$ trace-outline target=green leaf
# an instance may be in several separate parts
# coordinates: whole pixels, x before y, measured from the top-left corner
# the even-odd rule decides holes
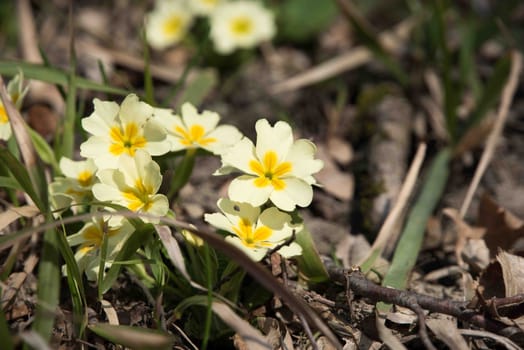
[[[5,188],[11,188],[17,190],[22,190],[22,187],[17,180],[11,177],[4,176],[0,176],[0,188],[4,187]]]
[[[345,0],[340,0],[339,4],[344,14],[351,24],[357,35],[364,45],[373,53],[376,58],[382,62],[402,85],[406,85],[408,81],[408,77],[401,66],[393,56],[389,52],[385,50],[383,46],[379,40],[377,35],[370,25],[357,9],[355,6]]]
[[[101,294],[106,293],[112,286],[118,277],[119,274],[122,267],[118,262],[126,261],[135,254],[138,249],[154,236],[155,229],[152,225],[146,224],[142,224],[136,228],[135,232],[130,236],[124,244],[121,250],[117,255],[113,263],[107,272],[103,281],[100,282],[99,290]]]
[[[174,341],[174,337],[162,331],[136,327],[121,325],[113,325],[105,323],[100,323],[88,326],[89,329],[98,335],[116,344],[119,344],[132,349],[139,350],[168,350],[172,348]]]
[[[48,343],[50,342],[56,317],[56,310],[59,301],[60,287],[60,275],[59,258],[57,231],[51,228],[44,233],[43,243],[38,272],[37,303],[34,322],[33,323],[33,329]],[[48,221],[52,219],[49,213]]]
[[[297,42],[304,42],[311,39],[327,27],[333,20],[337,14],[337,8],[333,1],[303,0],[288,0],[280,4],[277,13],[279,25],[279,35],[285,39]]]
[[[216,70],[212,69],[207,69],[199,72],[197,76],[191,81],[187,85],[183,91],[179,99],[182,103],[189,102],[195,106],[199,106],[205,98],[210,92],[218,83],[218,78]]]
[[[329,276],[321,260],[310,232],[305,227],[303,230],[296,234],[296,242],[302,247],[303,251],[302,255],[296,258],[298,265],[300,274],[306,281],[316,283],[324,282],[328,280]]]
[[[52,166],[54,171],[60,171],[59,168],[58,163],[55,157],[54,153],[52,149],[44,138],[34,130],[30,128],[28,128],[31,139],[37,153],[40,158],[43,162]]]
[[[501,92],[505,85],[510,73],[511,65],[511,55],[505,55],[498,61],[494,71],[490,78],[484,86],[477,102],[476,107],[472,113],[464,130],[464,133],[470,128],[482,120],[488,111],[499,99]]]
[[[2,341],[2,349],[9,350],[10,350],[14,349],[14,345],[12,337],[10,333],[8,324],[4,313],[3,308],[0,308],[0,338]],[[2,292],[0,287],[0,293]]]
[[[46,212],[47,204],[43,203],[38,195],[27,170],[22,163],[11,154],[6,148],[0,147],[0,159],[9,170],[13,176],[18,182],[22,188],[29,196],[34,202],[41,211]]]
[[[17,74],[20,68],[23,72],[25,77],[50,83],[65,86],[68,84],[68,73],[67,73],[60,69],[39,64],[34,64],[25,62],[7,61],[0,61],[0,74],[4,74],[8,76],[13,76]],[[81,89],[103,92],[120,95],[127,95],[128,91],[122,89],[100,84],[84,78],[77,77],[76,86]]]
[[[87,315],[85,306],[87,305],[84,287],[81,273],[80,272],[72,250],[67,241],[65,235],[61,233],[57,233],[58,237],[57,243],[60,249],[61,254],[65,262],[65,266],[67,273],[67,280],[73,307],[73,322],[75,329],[75,334],[80,337],[83,333],[84,329],[87,324]]]
[[[66,109],[61,131],[60,136],[60,144],[58,158],[62,157],[73,158],[75,129],[76,111],[76,102],[77,80],[76,74],[69,74],[68,79],[66,99]]]
[[[449,164],[451,156],[451,151],[448,147],[439,152],[433,161],[421,192],[410,212],[393,257],[391,265],[381,285],[400,289],[404,289],[407,283],[408,278],[416,262],[422,243],[428,220],[439,201],[441,197],[445,187],[449,173]],[[384,311],[384,303],[380,309]]]

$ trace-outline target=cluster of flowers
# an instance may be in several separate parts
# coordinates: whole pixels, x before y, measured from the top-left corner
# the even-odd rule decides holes
[[[199,16],[208,18],[210,25],[210,35],[216,51],[221,54],[229,54],[238,48],[251,48],[264,41],[272,39],[276,31],[273,14],[256,1],[248,0],[231,1],[223,0],[157,0],[155,8],[146,16],[146,32],[148,41],[154,49],[163,49],[179,42],[185,37],[195,18]]]
[[[297,205],[303,207],[309,205],[312,199],[313,174],[321,170],[322,162],[314,159],[315,147],[313,143],[302,139],[294,142],[291,128],[287,123],[278,122],[272,127],[265,118],[256,123],[257,138],[256,145],[231,125],[218,125],[220,117],[217,113],[209,111],[200,112],[188,102],[181,107],[181,116],[168,109],[153,108],[131,93],[119,106],[116,102],[94,100],[94,112],[82,121],[82,127],[91,135],[80,147],[80,153],[86,160],[76,161],[66,158],[60,159],[60,168],[64,176],[56,178],[50,187],[54,209],[71,207],[74,212],[89,206],[96,211],[95,200],[124,207],[134,212],[150,214],[144,221],[155,223],[170,210],[167,196],[158,193],[162,179],[160,167],[151,157],[184,150],[191,152],[199,148],[221,157],[222,165],[216,175],[238,171],[244,174],[232,181],[228,191],[229,199],[220,199],[217,204],[222,213],[206,214],[204,220],[228,233],[227,240],[236,245],[258,262],[268,250],[283,244],[302,227],[292,223],[291,216],[285,211],[293,211]],[[81,271],[85,271],[89,279],[96,280],[100,258],[100,249],[104,236],[108,241],[106,263],[110,264],[134,229],[125,218],[106,217],[88,223],[77,233],[67,237],[70,245],[81,245],[75,255]],[[287,257],[301,254],[301,248],[295,242],[281,248],[279,252]]]

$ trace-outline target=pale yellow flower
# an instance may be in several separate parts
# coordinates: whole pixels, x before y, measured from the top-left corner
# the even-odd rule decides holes
[[[195,107],[189,103],[183,103],[181,110],[181,116],[173,114],[171,110],[163,109],[157,109],[155,113],[155,117],[165,128],[168,134],[167,138],[171,144],[171,151],[176,151],[199,148],[206,150],[214,154],[221,154],[242,138],[242,134],[234,126],[228,125],[218,125],[220,118],[219,114],[206,110],[199,114]]]
[[[97,280],[100,263],[101,246],[105,235],[107,242],[107,255],[105,258],[105,268],[111,267],[113,260],[121,249],[127,239],[134,232],[134,227],[125,219],[118,220],[95,219],[85,224],[80,231],[66,238],[70,246],[75,246],[80,245],[75,254],[75,259],[79,267],[80,273],[85,272],[88,279],[92,281]],[[120,222],[116,225],[112,223]]]
[[[222,3],[226,1],[224,0],[189,0],[189,5],[195,14],[204,16],[208,16],[213,13],[213,11]]]
[[[229,232],[231,235],[227,236],[226,240],[237,247],[242,250],[255,261],[261,260],[269,250],[283,244],[297,232],[303,227],[300,225],[293,225],[291,222],[291,216],[273,207],[265,209],[262,213],[260,207],[254,207],[247,203],[235,202],[228,199],[219,199],[218,206],[223,213],[205,214],[205,221],[219,229]],[[297,243],[293,242],[281,248],[277,251],[283,256],[288,257],[296,256],[302,254],[302,249]]]
[[[211,15],[211,30],[210,34],[217,52],[223,54],[229,54],[238,48],[251,48],[259,44],[260,42],[270,40],[275,35],[276,29],[273,14],[259,3],[255,1],[242,0],[240,1],[226,2],[218,6]]]
[[[124,100],[120,107],[116,102],[103,101],[94,98],[94,111],[89,117],[82,119],[82,127],[93,136],[80,145],[81,155],[87,158],[92,158],[99,169],[118,167],[118,159],[123,154],[133,156],[137,150],[143,150],[154,156],[169,152],[170,144],[166,139],[166,134],[164,128],[152,119],[154,108],[146,103],[140,101],[136,95],[130,94]]]
[[[235,201],[248,203],[256,207],[264,204],[269,200],[280,209],[288,211],[294,210],[296,206],[305,207],[311,203],[313,194],[312,185],[317,184],[312,174],[317,173],[323,166],[323,161],[313,158],[317,148],[313,143],[305,139],[293,140],[292,130],[288,123],[279,121],[272,127],[266,119],[257,120],[256,127],[257,136],[256,147],[249,138],[244,138],[222,155],[222,168],[218,170],[216,174],[224,174],[237,170],[245,174],[231,181],[228,192],[229,198]]]
[[[53,209],[64,209],[72,204],[88,204],[93,198],[91,189],[93,185],[97,180],[95,175],[97,168],[92,159],[80,161],[74,161],[66,157],[62,157],[59,164],[60,169],[65,177],[57,177],[50,185],[50,192],[52,200]],[[78,205],[71,208],[74,212],[78,212]]]
[[[137,150],[134,157],[127,155],[122,155],[118,160],[118,169],[102,169],[97,172],[97,176],[101,182],[94,185],[92,190],[95,198],[101,201],[106,201],[123,206],[134,212],[143,213],[159,217],[167,214],[169,207],[168,201],[166,196],[157,193],[161,184],[162,178],[159,165],[153,161],[150,155],[146,152],[142,150]],[[142,218],[147,222],[158,222],[158,219]]]
[[[149,44],[154,48],[160,50],[179,42],[184,38],[193,19],[193,14],[184,1],[170,0],[162,0],[158,1],[153,11],[148,14],[146,18],[146,34]]]

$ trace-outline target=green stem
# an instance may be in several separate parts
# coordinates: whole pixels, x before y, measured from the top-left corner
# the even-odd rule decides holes
[[[196,148],[189,148],[186,152],[183,159],[178,166],[171,182],[171,186],[168,193],[168,198],[173,198],[178,192],[188,181],[191,175],[195,162]]]

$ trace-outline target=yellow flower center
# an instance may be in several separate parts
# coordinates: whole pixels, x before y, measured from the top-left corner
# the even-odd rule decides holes
[[[93,178],[93,174],[91,171],[85,170],[83,171],[81,171],[78,175],[77,180],[81,186],[87,187],[88,186],[91,184]]]
[[[234,227],[234,231],[244,245],[250,248],[255,248],[267,246],[271,246],[271,244],[265,241],[272,235],[272,230],[266,226],[261,226],[253,230],[253,225],[249,220],[245,218],[241,218],[238,223],[237,227]]]
[[[84,230],[82,235],[85,240],[80,249],[87,251],[97,248],[101,247],[104,235],[103,229],[98,225],[91,225]],[[108,238],[117,234],[118,234],[119,230],[117,227],[112,229],[108,229],[106,233],[106,237]]]
[[[239,36],[243,36],[248,34],[252,32],[253,26],[252,20],[250,18],[246,17],[237,17],[232,20],[231,25],[231,29],[232,33]]]
[[[250,169],[259,176],[254,181],[255,186],[260,187],[265,187],[269,185],[273,186],[275,190],[282,190],[286,187],[286,183],[282,178],[292,170],[292,164],[289,162],[284,162],[278,163],[277,154],[273,151],[269,151],[265,153],[262,163],[256,160],[251,160],[249,164]]]
[[[4,124],[8,123],[9,119],[7,114],[5,108],[1,102],[0,103],[0,124]]]
[[[144,148],[146,146],[147,140],[141,135],[139,127],[136,123],[133,122],[126,124],[124,130],[119,126],[113,126],[110,130],[110,137],[112,142],[109,147],[109,152],[115,155],[120,155],[124,152],[131,156],[134,156],[136,150],[140,148]]]
[[[196,124],[192,125],[189,131],[179,126],[175,126],[175,132],[181,136],[180,143],[185,146],[190,146],[194,144],[205,146],[209,144],[217,141],[215,138],[205,137],[205,130],[203,126]]]
[[[128,201],[127,208],[133,211],[137,211],[141,209],[146,212],[150,209],[153,203],[151,199],[151,195],[153,194],[153,188],[149,185],[144,183],[142,179],[138,178],[135,182],[135,186],[132,188],[130,188],[126,191],[121,192],[124,198]]]
[[[163,31],[166,36],[175,36],[181,31],[182,25],[183,22],[181,17],[177,15],[174,15],[165,21],[163,25]]]

